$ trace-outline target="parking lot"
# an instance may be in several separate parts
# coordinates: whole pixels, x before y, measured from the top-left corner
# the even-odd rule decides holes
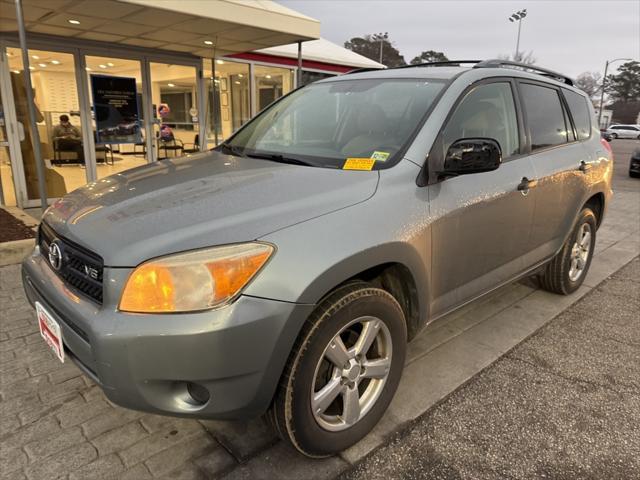
[[[640,180],[628,178],[627,172],[630,153],[640,142],[629,140],[616,140],[612,143],[616,157],[614,188],[616,192],[605,221],[599,231],[595,257],[583,287],[567,298],[540,291],[529,280],[511,284],[429,326],[410,346],[406,370],[398,392],[388,412],[371,434],[358,444],[338,456],[322,460],[307,460],[280,442],[260,419],[242,423],[185,420],[135,412],[116,407],[106,400],[101,391],[70,362],[59,364],[40,337],[32,309],[26,302],[20,282],[18,265],[0,268],[0,301],[2,305],[0,332],[0,474],[6,479],[171,478],[185,479],[192,478],[331,478],[348,469],[388,441],[396,432],[422,416],[437,404],[588,293],[597,298],[599,284],[640,254]]]

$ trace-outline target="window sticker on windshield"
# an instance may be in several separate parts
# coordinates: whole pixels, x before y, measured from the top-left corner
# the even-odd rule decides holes
[[[383,162],[387,160],[389,158],[390,154],[391,153],[380,151],[374,151],[372,155],[371,156],[372,159]]]
[[[347,158],[343,166],[343,170],[372,170],[376,160],[372,158]]]

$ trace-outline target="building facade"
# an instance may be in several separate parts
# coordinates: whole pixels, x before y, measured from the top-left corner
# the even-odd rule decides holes
[[[0,113],[0,179],[2,203],[26,208],[40,205],[36,161],[32,147],[35,135],[30,126],[24,75],[30,73],[36,109],[36,126],[40,144],[49,202],[84,184],[139,165],[210,148],[229,136],[262,108],[299,85],[297,52],[298,42],[302,42],[302,84],[362,67],[377,68],[381,65],[320,39],[318,22],[271,2],[250,3],[233,0],[209,0],[205,2],[166,1],[161,3],[144,0],[106,0],[99,2],[61,0],[49,2],[25,2],[24,14],[28,46],[28,69],[24,63],[16,31],[15,14],[2,2],[0,42],[0,82],[2,102]],[[61,117],[69,119],[61,127]]]

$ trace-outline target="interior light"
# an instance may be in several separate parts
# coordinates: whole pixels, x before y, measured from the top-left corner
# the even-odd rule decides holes
[[[80,21],[74,19],[70,19],[69,18],[68,23],[76,25],[79,25],[80,23]]]
[[[47,64],[45,63],[39,63],[38,65],[43,68],[46,68],[47,66]]]
[[[100,63],[99,68],[106,69],[107,67],[108,66],[104,64],[101,64]]]
[[[35,70],[35,67],[31,66],[29,66],[30,71],[31,70]]]
[[[204,44],[209,45],[213,45],[213,41],[209,40],[205,40],[204,43]]]
[[[85,67],[86,72],[87,71],[91,71],[92,69],[89,67]]]
[[[266,75],[267,80],[268,79],[271,79],[272,78],[271,75]]]
[[[109,67],[114,67],[114,64],[112,62],[108,62],[106,65]]]
[[[21,72],[18,70],[13,70],[13,73],[18,74]]]
[[[239,81],[235,81],[234,84],[240,85],[242,83]]]
[[[33,59],[38,60],[40,57],[37,55],[32,55],[32,57]]]
[[[175,87],[175,84],[171,83],[166,84],[170,87]]]
[[[55,65],[59,65],[61,62],[57,60],[53,60],[52,59],[51,64]]]
[[[223,60],[217,60],[216,63],[221,65],[225,63],[224,62]]]
[[[243,78],[245,76],[242,74],[238,74],[239,79],[240,78]]]

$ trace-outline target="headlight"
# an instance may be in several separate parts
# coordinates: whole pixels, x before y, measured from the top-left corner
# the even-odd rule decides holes
[[[241,291],[265,263],[274,251],[272,246],[260,243],[248,243],[206,249],[172,255],[151,260],[138,266],[129,277],[122,295],[119,308],[122,311],[138,313],[164,313],[198,311],[212,308],[229,300]]]

